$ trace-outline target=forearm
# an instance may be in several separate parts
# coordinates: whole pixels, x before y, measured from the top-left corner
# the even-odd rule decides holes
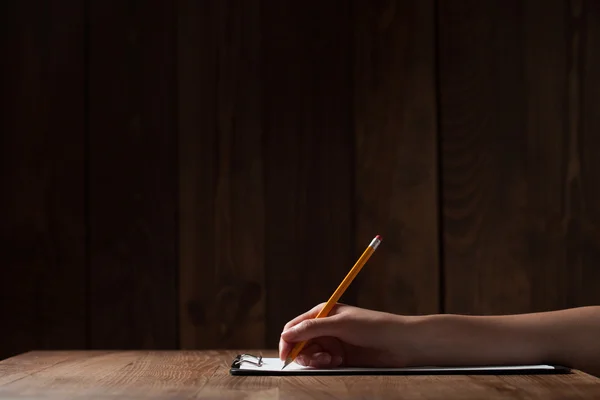
[[[408,345],[410,349],[410,363],[416,365],[486,365],[546,363],[554,363],[568,366],[596,374],[600,372],[600,307],[584,307],[551,312],[500,316],[481,316],[437,315],[416,317],[408,323]]]

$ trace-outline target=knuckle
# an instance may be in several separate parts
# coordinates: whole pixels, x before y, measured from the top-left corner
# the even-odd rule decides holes
[[[314,306],[310,311],[312,313],[318,312],[323,308],[324,308],[326,303],[322,302]]]
[[[287,330],[292,327],[292,321],[288,321],[284,326],[284,330]]]
[[[314,319],[309,319],[301,322],[297,327],[298,330],[301,331],[305,331],[311,329],[314,325],[316,320]]]

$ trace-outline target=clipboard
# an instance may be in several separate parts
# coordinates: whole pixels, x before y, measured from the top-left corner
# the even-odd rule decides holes
[[[306,367],[293,363],[282,371],[283,362],[277,358],[263,358],[262,355],[257,356],[250,354],[238,354],[234,359],[230,367],[230,375],[239,376],[274,376],[331,375],[335,376],[354,375],[515,375],[566,374],[571,373],[571,369],[563,366],[547,364],[527,365],[490,366],[438,367],[434,366],[395,368],[366,368],[344,367],[325,369]]]

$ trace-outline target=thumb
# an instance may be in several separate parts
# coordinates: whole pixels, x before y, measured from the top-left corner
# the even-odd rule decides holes
[[[332,336],[336,337],[344,331],[341,328],[341,321],[335,316],[330,317],[309,319],[308,319],[301,322],[287,330],[283,331],[281,335],[282,339],[288,342],[296,342],[305,341],[316,338],[326,336]]]

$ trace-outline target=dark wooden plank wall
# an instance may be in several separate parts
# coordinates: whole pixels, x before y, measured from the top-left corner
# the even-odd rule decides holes
[[[570,95],[575,111],[571,111],[573,124],[577,121],[570,137],[570,162],[574,171],[570,173],[569,182],[571,193],[570,207],[572,216],[569,226],[570,237],[567,256],[568,266],[573,268],[573,275],[568,275],[572,283],[568,297],[570,304],[598,304],[600,296],[594,282],[600,282],[600,159],[598,155],[600,151],[600,89],[600,54],[597,49],[600,39],[600,2],[588,0],[584,3],[578,2],[571,8],[570,29],[572,30],[570,51],[577,52],[570,68],[579,72],[572,79],[572,91]]]
[[[104,2],[92,0],[55,3],[11,0],[0,5],[3,62],[1,140],[1,235],[0,304],[4,323],[0,335],[0,357],[35,348],[252,348],[275,345],[283,322],[327,298],[375,233],[384,235],[384,242],[343,300],[366,307],[411,314],[443,311],[487,314],[548,309],[599,303],[600,253],[600,142],[595,133],[600,127],[600,59],[594,46],[600,41],[600,6],[592,0],[463,1],[445,2],[432,0],[315,2],[253,1]]]
[[[95,348],[128,348],[138,346],[146,348],[175,348],[178,342],[177,315],[177,279],[178,275],[177,234],[178,170],[177,166],[176,29],[176,7],[173,2],[153,1],[136,1],[132,2],[93,0],[89,2],[88,80],[89,100],[88,142],[88,170],[89,299],[90,347]]]
[[[2,107],[0,127],[0,357],[34,348],[78,348],[86,346],[86,290],[85,202],[84,115],[85,96],[84,89],[84,7],[80,0],[58,2],[17,1],[3,2],[0,8],[2,70],[0,95]]]
[[[600,150],[600,140],[597,133],[598,95],[594,85],[600,75],[600,67],[594,46],[600,38],[595,23],[600,15],[596,1],[529,0],[493,2],[439,2],[438,15],[442,158],[442,177],[446,311],[458,313],[506,313],[550,309],[598,303],[600,299],[596,282],[600,282],[599,201],[600,170],[596,155]]]
[[[267,297],[265,291],[265,203],[263,147],[262,94],[260,71],[261,44],[259,32],[260,10],[256,4],[241,0],[206,2],[188,0],[179,2],[179,48],[178,55],[179,89],[180,239],[180,314],[181,344],[183,348],[232,347],[265,347],[265,308]]]
[[[435,66],[434,1],[420,1],[376,2],[354,1],[354,34],[355,40],[354,77],[355,187],[356,251],[365,245],[375,233],[382,233],[384,241],[373,263],[358,278],[358,302],[360,306],[400,313],[434,313],[439,311],[439,268],[437,192],[437,110],[435,92]]]
[[[351,3],[347,0],[334,3],[263,1],[261,8],[263,48],[262,79],[264,86],[264,142],[266,213],[265,224],[267,304],[267,345],[277,346],[280,329],[288,320],[327,299],[335,289],[353,261],[353,183],[352,150],[352,70],[348,67],[352,59]],[[348,291],[342,301],[354,302],[355,291]]]

